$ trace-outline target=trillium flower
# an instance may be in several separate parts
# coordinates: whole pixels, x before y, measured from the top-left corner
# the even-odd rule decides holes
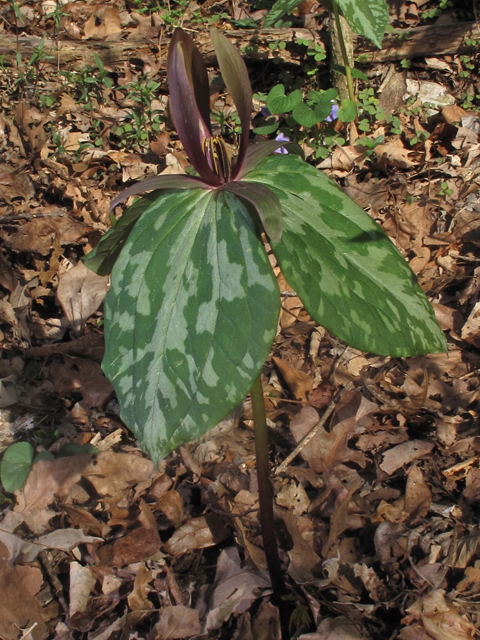
[[[247,174],[255,169],[266,157],[279,148],[284,148],[285,139],[261,142],[248,147],[248,142],[252,109],[252,91],[245,63],[232,43],[216,29],[211,29],[211,36],[223,79],[237,109],[241,125],[240,144],[236,158],[231,159],[224,141],[221,137],[213,135],[210,118],[209,89],[207,70],[203,59],[190,36],[178,27],[172,38],[168,54],[167,73],[170,95],[170,107],[172,119],[190,162],[199,176],[167,175],[148,178],[126,189],[112,201],[111,209],[130,196],[152,190],[176,188],[181,189],[203,188],[229,191],[254,206],[267,235],[276,242],[280,241],[282,229],[282,215],[280,203],[275,193],[265,185],[243,181]]]
[[[114,386],[121,408],[121,416],[156,463],[186,441],[195,439],[214,426],[243,399],[257,379],[275,338],[281,304],[279,286],[258,229],[263,225],[284,278],[297,293],[312,319],[355,348],[384,355],[405,356],[444,350],[446,344],[431,307],[405,260],[374,220],[346,195],[330,178],[292,153],[285,155],[272,152],[289,144],[283,138],[248,146],[252,95],[246,68],[234,47],[216,30],[211,34],[224,80],[237,108],[243,132],[236,157],[231,159],[222,139],[213,135],[210,121],[208,81],[205,64],[190,38],[179,29],[173,36],[168,59],[171,111],[180,139],[199,176],[167,175],[149,178],[125,190],[112,206],[131,195],[153,190],[134,202],[83,260],[98,275],[111,274],[111,285],[105,300],[105,355],[102,367]]]

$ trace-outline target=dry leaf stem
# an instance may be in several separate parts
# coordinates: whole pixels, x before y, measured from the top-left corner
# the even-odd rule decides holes
[[[319,430],[323,428],[326,422],[333,412],[343,392],[351,390],[353,387],[353,382],[348,382],[346,386],[338,391],[330,403],[327,409],[319,421],[303,439],[298,445],[276,469],[275,472],[275,476],[285,471],[290,464],[303,449],[315,436]]]

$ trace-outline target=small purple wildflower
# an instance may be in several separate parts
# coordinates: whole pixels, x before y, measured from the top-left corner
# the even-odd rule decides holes
[[[332,107],[330,115],[325,118],[325,122],[332,122],[337,119],[337,116],[339,108],[337,104],[333,103],[333,100],[332,102]]]
[[[271,115],[271,114],[267,107],[263,107],[262,106],[261,111],[262,116],[266,118],[267,117]]]
[[[275,141],[285,142],[289,142],[290,138],[282,133],[280,133],[276,136]],[[286,148],[285,147],[281,147],[275,151],[275,153],[284,154],[288,154],[288,152]]]

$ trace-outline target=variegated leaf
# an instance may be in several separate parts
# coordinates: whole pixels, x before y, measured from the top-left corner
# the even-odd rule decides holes
[[[278,155],[267,158],[257,169],[246,176],[245,182],[259,182],[273,189],[281,202],[283,214],[283,230],[281,242],[272,246],[283,273],[289,283],[299,295],[307,310],[316,321],[352,346],[367,352],[396,356],[445,351],[445,339],[436,321],[433,309],[417,282],[415,276],[399,252],[380,227],[333,182],[327,176],[295,157]]]
[[[275,335],[279,311],[279,295],[277,283],[254,223],[243,205],[233,194],[203,190],[173,192],[160,198],[145,211],[133,229],[113,269],[111,287],[105,299],[105,325],[106,347],[103,369],[116,388],[123,419],[139,440],[142,447],[156,462],[183,443],[197,437],[215,425],[246,395],[266,358]]]
[[[138,199],[128,208],[117,222],[114,227],[107,232],[100,240],[96,247],[90,253],[81,259],[86,266],[98,275],[103,276],[110,274],[117,259],[134,226],[142,214],[160,195],[162,191],[154,191]]]
[[[336,1],[346,20],[354,32],[369,39],[380,49],[382,48],[382,42],[386,27],[388,23],[389,12],[386,0],[336,0]]]

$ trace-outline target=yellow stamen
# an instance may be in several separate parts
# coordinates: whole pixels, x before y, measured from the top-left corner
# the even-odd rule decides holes
[[[204,153],[214,173],[226,182],[230,180],[231,174],[231,164],[229,155],[225,143],[221,137],[216,136],[205,138],[202,145]]]

